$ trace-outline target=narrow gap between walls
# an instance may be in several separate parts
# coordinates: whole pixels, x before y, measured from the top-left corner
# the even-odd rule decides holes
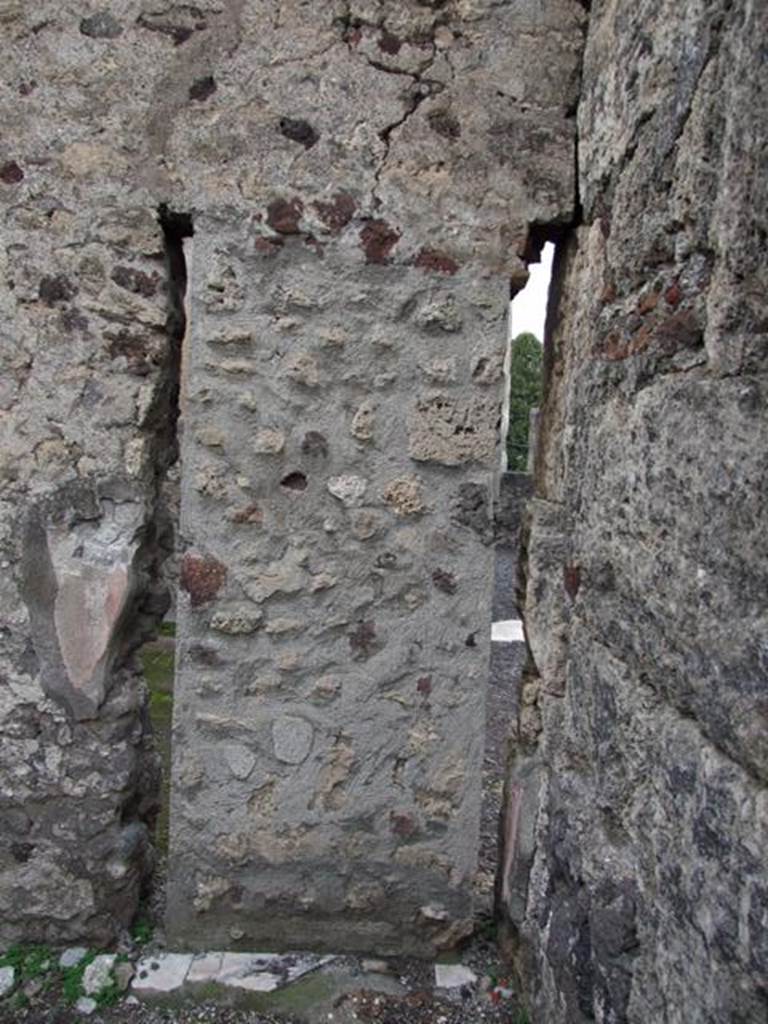
[[[154,404],[147,417],[155,476],[155,503],[154,526],[158,533],[160,554],[153,567],[155,588],[163,595],[164,611],[154,636],[141,647],[139,655],[148,694],[148,712],[160,780],[154,830],[155,863],[136,926],[142,932],[162,922],[168,850],[171,759],[171,739],[176,637],[176,594],[178,577],[177,538],[178,533],[181,469],[178,430],[179,425],[183,348],[187,328],[186,295],[188,278],[184,242],[194,234],[192,216],[160,205],[158,219],[163,234],[167,308],[165,327],[167,349]]]
[[[523,257],[530,271],[524,288],[511,291],[508,315],[508,348],[505,363],[505,390],[502,423],[502,463],[496,514],[496,545],[490,674],[488,693],[484,792],[495,795],[492,801],[486,797],[483,808],[484,834],[494,829],[494,917],[498,912],[505,870],[506,788],[510,741],[516,728],[521,681],[529,656],[522,623],[523,593],[520,572],[524,512],[533,487],[533,454],[535,449],[537,415],[542,396],[546,327],[556,246],[564,232],[560,227],[532,225]]]
[[[498,484],[495,519],[496,540],[491,624],[491,653],[487,699],[481,814],[480,863],[475,893],[480,916],[493,914],[494,887],[498,871],[499,833],[508,739],[517,713],[515,694],[524,659],[525,648],[516,597],[517,558],[520,514],[530,486],[530,477],[526,474],[529,409],[538,404],[541,381],[541,350],[553,246],[542,239],[540,246],[531,245],[523,257],[532,265],[527,286],[511,299],[507,320],[507,344],[502,412],[502,470]],[[523,472],[507,472],[508,444],[513,437],[518,444],[522,435],[522,457],[509,466],[510,471],[521,468]],[[517,344],[525,345],[531,331],[536,335],[528,342],[522,365],[527,376],[514,367],[520,360]]]
[[[549,239],[536,249],[536,242],[531,245],[528,280],[524,288],[512,297],[509,323],[510,343],[508,387],[509,399],[505,451],[506,461],[505,468],[512,472],[532,472],[536,425],[542,390],[543,364],[543,349],[547,308],[556,245]]]

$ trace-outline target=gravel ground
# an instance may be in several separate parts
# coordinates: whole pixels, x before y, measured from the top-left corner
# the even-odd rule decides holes
[[[438,998],[428,991],[414,991],[400,998],[363,990],[343,997],[328,1024],[352,1024],[369,1021],[381,1024],[515,1024],[526,1019],[512,1002],[502,1006],[480,1005],[470,998],[453,1000]],[[163,1009],[146,1005],[132,1006],[119,1006],[84,1017],[71,1009],[47,1008],[36,1005],[26,1010],[14,1011],[8,1016],[0,1010],[0,1023],[5,1024],[89,1024],[305,1024],[295,1018],[267,1015],[224,1007],[209,1002],[190,1007],[175,1009]]]

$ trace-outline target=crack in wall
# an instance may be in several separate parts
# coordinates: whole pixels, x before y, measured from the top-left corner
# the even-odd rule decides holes
[[[384,74],[411,79],[410,93],[403,98],[403,115],[378,130],[378,136],[384,144],[384,152],[374,173],[375,183],[372,190],[372,198],[375,208],[381,206],[382,201],[377,193],[390,156],[393,133],[407,122],[423,102],[445,88],[443,83],[424,77],[434,63],[438,53],[435,37],[436,29],[450,22],[450,14],[446,10],[432,21],[430,37],[416,40],[397,40],[398,47],[404,42],[418,42],[418,46],[430,46],[429,56],[424,58],[417,70],[412,71],[394,67],[363,54],[362,58],[368,66]],[[384,10],[376,21],[369,21],[351,15],[351,3],[347,2],[345,12],[334,21],[341,31],[341,36],[347,47],[351,57],[358,59],[352,34],[366,28],[376,29],[386,32],[387,14]],[[452,77],[456,77],[453,67],[449,62]]]

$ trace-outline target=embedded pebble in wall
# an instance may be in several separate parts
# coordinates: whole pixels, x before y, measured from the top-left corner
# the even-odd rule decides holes
[[[242,745],[236,744],[229,744],[224,749],[224,757],[233,775],[238,779],[243,780],[248,778],[252,771],[256,763],[256,757],[250,750]]]
[[[250,634],[258,629],[263,619],[264,614],[261,609],[249,606],[240,608],[228,609],[220,609],[215,612],[210,621],[210,628],[219,632],[232,635]]]
[[[422,482],[415,476],[394,479],[389,482],[384,489],[382,493],[383,498],[391,507],[398,516],[413,516],[425,511],[426,507],[423,498]]]
[[[281,430],[263,429],[258,431],[254,439],[253,445],[256,452],[264,454],[278,454],[283,450],[285,443],[285,436]]]
[[[115,39],[122,34],[123,28],[114,16],[107,11],[101,11],[82,19],[79,26],[80,32],[84,35],[96,39]]]
[[[362,504],[367,487],[367,481],[360,477],[352,475],[344,475],[331,478],[327,483],[327,490],[347,507],[354,507]]]
[[[372,440],[373,435],[375,406],[371,402],[364,402],[357,410],[352,420],[350,431],[355,438],[362,441]]]
[[[304,761],[309,754],[313,743],[314,731],[311,725],[305,719],[293,716],[284,716],[274,721],[272,731],[274,755],[277,759],[289,764],[299,764]]]

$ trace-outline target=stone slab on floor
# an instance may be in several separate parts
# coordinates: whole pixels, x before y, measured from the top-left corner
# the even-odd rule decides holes
[[[282,978],[277,967],[280,957],[270,954],[226,953],[223,957],[219,973],[212,979],[214,983],[255,992],[272,992],[280,986]]]
[[[137,965],[136,974],[131,985],[132,991],[139,996],[150,997],[178,991],[184,983],[192,963],[193,954],[164,953],[144,958]]]
[[[208,985],[219,985],[226,988],[255,993],[268,993],[273,992],[332,962],[336,957],[309,954],[234,953],[213,951],[199,954],[162,953],[145,958],[138,963],[131,987],[136,995],[149,999],[170,994],[184,996],[188,990],[193,995],[195,986]]]

